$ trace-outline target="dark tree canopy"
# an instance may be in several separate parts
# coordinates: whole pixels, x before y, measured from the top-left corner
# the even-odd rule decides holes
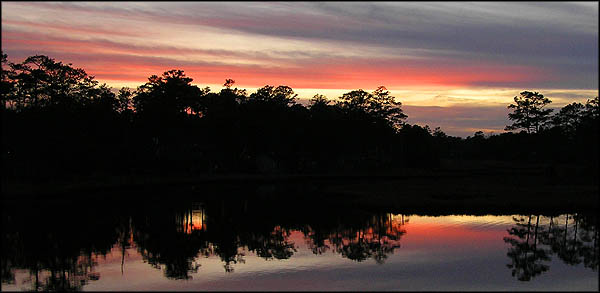
[[[564,107],[553,117],[545,107],[552,102],[539,93],[524,91],[508,108],[513,110],[508,117],[515,123],[506,129],[523,129],[527,131],[485,136],[481,130],[466,139],[447,135],[439,128],[407,124],[400,104],[383,85],[371,93],[361,89],[348,92],[333,100],[317,93],[306,106],[297,101],[298,96],[291,87],[267,85],[250,94],[235,87],[234,79],[226,79],[221,90],[212,93],[209,87],[199,88],[180,70],[165,71],[161,76],[154,75],[136,90],[121,88],[119,92],[100,84],[83,70],[42,55],[33,56],[18,64],[10,63],[6,54],[2,54],[1,90],[3,102],[2,145],[3,173],[13,178],[48,178],[78,174],[143,174],[155,172],[184,173],[276,172],[295,173],[381,170],[408,167],[430,168],[439,166],[442,159],[481,159],[573,163],[585,165],[588,174],[598,173],[598,121],[600,114],[597,97],[583,104],[573,103]]]
[[[117,104],[118,102],[117,110],[121,113],[129,111],[131,111],[133,107],[133,102],[132,98],[134,94],[134,92],[130,89],[126,87],[124,87],[119,90],[117,98]]]
[[[378,118],[387,120],[394,126],[398,127],[404,123],[404,120],[408,117],[403,112],[401,108],[401,102],[396,102],[395,97],[391,96],[388,90],[383,86],[379,86],[373,93],[373,99],[370,103],[369,111]]]
[[[39,55],[29,57],[21,63],[17,64],[9,63],[10,70],[6,72],[11,76],[13,87],[6,91],[4,98],[8,103],[9,107],[19,110],[28,107],[34,107],[57,106],[67,107],[85,104],[99,95],[101,96],[106,94],[106,90],[97,88],[98,83],[93,76],[88,76],[84,70],[79,68],[74,68],[69,64],[64,64],[46,56]]]
[[[599,97],[595,97],[594,99],[588,99],[588,100],[585,105],[585,109],[584,114],[586,118],[591,119],[599,119],[600,117],[600,106]]]
[[[388,90],[383,86],[379,86],[373,93],[369,93],[361,89],[352,91],[344,94],[342,96],[337,104],[341,108],[351,112],[363,112],[368,114],[373,119],[377,121],[384,121],[396,128],[402,125],[407,117],[403,112],[401,108],[401,103],[395,101],[395,97],[391,96]]]
[[[271,103],[282,106],[290,106],[295,104],[297,96],[291,87],[282,85],[276,87],[268,85],[266,85],[250,95],[249,100],[254,101],[259,101],[264,102]]]
[[[320,94],[316,94],[311,98],[309,103],[309,107],[324,107],[330,104],[331,102],[332,101],[328,100],[326,96]]]
[[[519,97],[515,96],[514,99],[515,104],[510,104],[507,109],[513,109],[513,113],[509,113],[508,116],[510,120],[514,121],[513,125],[506,126],[505,130],[510,130],[523,129],[529,133],[538,133],[541,128],[545,127],[550,118],[550,115],[553,109],[544,109],[545,106],[551,103],[551,101],[538,92],[522,91]]]
[[[203,94],[202,90],[196,86],[190,83],[194,80],[186,76],[182,70],[171,70],[163,73],[160,77],[155,75],[151,76],[146,83],[138,88],[137,93],[133,101],[136,111],[141,115],[147,115],[152,117],[159,116],[167,118],[174,116],[180,116],[188,113],[192,108],[196,108],[196,104],[200,103],[200,98]]]
[[[226,79],[226,81],[223,86],[225,87],[220,91],[220,96],[226,99],[232,100],[239,104],[245,102],[248,97],[248,95],[246,89],[230,88],[235,84],[235,80],[231,79]]]
[[[10,63],[9,63],[7,54],[3,53],[1,55],[0,85],[0,102],[2,103],[1,110],[4,110],[15,97],[13,93],[15,84],[15,73]]]
[[[574,133],[576,129],[582,121],[583,117],[583,113],[585,109],[584,105],[580,103],[571,103],[561,108],[559,112],[555,114],[552,118],[552,123],[563,130],[566,133]]]

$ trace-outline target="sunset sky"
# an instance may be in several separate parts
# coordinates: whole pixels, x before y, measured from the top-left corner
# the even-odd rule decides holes
[[[2,49],[13,63],[32,55],[42,54],[84,69],[98,80],[116,88],[127,86],[134,88],[144,83],[150,75],[181,68],[199,86],[219,90],[227,77],[234,79],[237,87],[252,91],[264,85],[289,85],[304,99],[319,93],[333,99],[348,91],[360,88],[371,91],[384,84],[403,105],[409,123],[442,127],[448,134],[462,136],[472,135],[476,131],[500,133],[508,123],[506,106],[523,90],[539,91],[553,101],[552,107],[560,107],[573,101],[583,102],[598,95],[598,2],[480,2],[474,3],[418,2],[99,2],[2,2]]]

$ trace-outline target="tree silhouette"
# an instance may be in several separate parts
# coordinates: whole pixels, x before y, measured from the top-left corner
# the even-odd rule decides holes
[[[379,86],[373,93],[369,93],[361,89],[352,91],[344,94],[342,96],[337,104],[340,107],[352,113],[361,112],[366,113],[370,119],[377,121],[385,121],[394,127],[399,127],[407,117],[403,112],[401,108],[401,103],[395,101],[395,97],[391,96],[384,86]]]
[[[136,112],[141,115],[148,115],[151,117],[157,117],[166,118],[188,114],[187,110],[196,102],[200,99],[202,92],[197,86],[191,85],[193,79],[186,76],[182,70],[171,70],[163,73],[161,77],[154,75],[148,78],[148,82],[138,88],[136,95],[133,101]]]
[[[226,79],[226,81],[223,86],[224,86],[220,93],[222,96],[225,95],[229,95],[235,97],[235,99],[238,104],[244,102],[247,98],[247,91],[244,89],[238,89],[237,87],[233,89],[230,88],[235,84],[235,80],[231,79]]]
[[[403,112],[401,108],[401,102],[395,101],[395,97],[391,96],[389,91],[383,86],[379,86],[373,93],[373,101],[370,102],[370,112],[378,118],[387,120],[391,125],[397,128],[404,124],[404,120],[408,117]]]
[[[552,118],[552,122],[555,126],[560,127],[562,131],[570,136],[574,136],[575,132],[582,122],[585,108],[584,104],[578,103],[571,103],[561,108],[559,112],[555,114]]]
[[[583,169],[577,180],[597,180],[598,156],[593,150],[598,147],[598,98],[589,100],[584,107],[577,103],[565,106],[554,118],[554,127],[547,128],[550,110],[543,107],[551,102],[538,93],[524,91],[509,108],[515,111],[508,116],[515,122],[506,129],[524,129],[523,133],[507,133],[485,136],[477,134],[464,139],[447,135],[439,128],[432,132],[428,126],[408,125],[400,103],[383,85],[370,92],[361,89],[350,91],[330,101],[324,95],[315,95],[307,107],[297,102],[298,96],[291,87],[267,85],[250,94],[236,87],[234,79],[226,79],[221,90],[212,93],[209,87],[199,88],[180,70],[172,70],[151,77],[135,91],[123,87],[117,93],[107,86],[100,84],[83,70],[42,55],[32,56],[18,64],[9,63],[7,54],[2,54],[2,82],[1,87],[3,103],[2,128],[2,171],[13,180],[54,180],[60,177],[124,174],[143,176],[147,174],[278,173],[326,173],[378,171],[384,172],[403,167],[428,168],[439,166],[442,159],[489,159],[509,161],[527,160],[542,163],[572,163]],[[560,177],[566,182],[574,178]]]
[[[544,127],[550,118],[550,113],[554,110],[550,109],[542,109],[552,101],[537,92],[522,91],[519,97],[515,96],[514,99],[515,104],[510,104],[507,109],[514,109],[513,112],[508,114],[509,119],[515,121],[512,125],[506,126],[505,130],[525,129],[529,133],[538,133],[542,127]]]
[[[315,94],[310,100],[309,106],[312,110],[313,107],[323,107],[328,105],[332,102],[329,100],[328,100],[326,96],[319,94]]]
[[[133,102],[132,98],[134,94],[132,90],[126,87],[124,87],[119,90],[117,98],[118,104],[117,111],[121,113],[128,112],[132,112]]]
[[[594,99],[588,99],[585,105],[585,109],[584,113],[585,117],[589,118],[590,119],[596,119],[596,120],[600,118],[600,104],[599,97],[595,97]]]
[[[14,88],[15,84],[15,72],[12,65],[8,60],[8,55],[2,52],[0,59],[1,68],[0,73],[0,101],[2,104],[1,109],[3,113],[5,109],[12,100],[17,98],[13,93]],[[12,107],[16,107],[13,104]]]
[[[259,101],[264,102],[271,103],[282,106],[289,106],[295,104],[297,95],[290,87],[282,85],[276,87],[268,85],[264,86],[264,87],[257,89],[257,91],[249,96],[250,101]]]
[[[69,108],[79,103],[83,103],[90,98],[90,92],[98,83],[92,76],[88,76],[83,69],[71,67],[71,64],[64,64],[46,56],[42,55],[37,55],[26,58],[21,64],[9,64],[14,71],[15,89],[8,98],[13,104],[16,109],[21,109],[28,106],[34,107],[55,106],[60,106],[64,108]]]

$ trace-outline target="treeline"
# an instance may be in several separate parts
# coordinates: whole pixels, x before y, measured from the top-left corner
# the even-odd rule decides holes
[[[265,86],[252,93],[236,88],[233,80],[228,79],[220,91],[216,92],[190,84],[192,80],[180,70],[173,70],[149,77],[148,82],[135,89],[123,88],[115,92],[105,84],[101,85],[83,70],[42,55],[33,56],[18,64],[9,62],[6,55],[2,53],[2,145],[3,177],[35,180],[64,175],[171,173],[315,173],[359,170],[368,171],[407,167],[418,168],[432,168],[440,166],[440,158],[522,160],[574,162],[598,168],[598,97],[584,105],[575,103],[564,107],[550,123],[540,123],[534,131],[485,136],[480,131],[465,139],[446,135],[442,130],[407,124],[400,102],[383,86],[370,93],[361,89],[347,92],[334,101],[316,94],[307,106],[299,104],[293,89],[287,86]]]
[[[599,161],[598,160],[600,110],[598,97],[589,100],[584,104],[576,102],[564,106],[556,114],[551,113],[555,110],[546,108],[552,101],[538,92],[522,91],[507,108],[513,110],[507,116],[514,123],[506,126],[505,130],[521,130],[517,133],[509,132],[487,136],[479,131],[463,140],[449,139],[442,139],[439,143],[458,141],[458,145],[454,145],[458,152],[472,159],[485,159],[578,165],[582,167],[586,176],[593,175],[597,183]],[[452,146],[442,148],[451,151]]]

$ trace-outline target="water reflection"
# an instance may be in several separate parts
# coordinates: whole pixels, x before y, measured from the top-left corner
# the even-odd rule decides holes
[[[400,239],[407,231],[403,228],[404,222],[397,219],[404,219],[404,214],[397,217],[391,214],[377,214],[367,219],[363,226],[338,226],[333,229],[320,230],[307,226],[302,230],[309,244],[309,246],[315,254],[320,254],[330,249],[344,257],[359,262],[371,258],[375,259],[377,263],[383,264],[388,254],[392,254],[396,248],[400,248]]]
[[[369,260],[384,265],[390,256],[402,250],[403,238],[410,234],[411,216],[381,212],[373,212],[334,205],[302,206],[298,203],[292,208],[271,199],[254,199],[239,200],[207,199],[202,201],[184,200],[169,203],[133,205],[96,204],[94,209],[75,204],[56,203],[52,206],[47,205],[11,207],[3,212],[2,255],[2,284],[16,284],[20,289],[35,290],[81,290],[87,284],[103,276],[93,269],[111,250],[120,252],[121,275],[124,271],[126,254],[132,249],[136,250],[147,264],[163,273],[164,277],[174,280],[188,280],[193,278],[206,258],[219,257],[225,273],[234,273],[236,268],[244,264],[249,254],[267,261],[288,260],[299,251],[300,243],[316,256],[330,254],[359,263]],[[531,215],[513,216],[513,222],[502,239],[508,246],[507,255],[509,259],[507,266],[512,276],[521,281],[530,281],[550,270],[553,257],[569,265],[581,265],[594,271],[598,269],[598,243],[597,218],[593,215],[567,214],[557,216]],[[15,271],[26,270],[29,277],[16,279]],[[292,237],[294,233],[301,233],[302,238]]]
[[[42,291],[57,290],[64,291],[79,290],[90,281],[99,279],[99,275],[91,271],[97,263],[97,258],[108,253],[116,242],[118,237],[117,228],[119,224],[117,220],[104,214],[88,213],[78,210],[71,210],[70,214],[43,208],[39,209],[32,208],[18,213],[3,212],[2,231],[2,283],[15,283],[14,269],[27,269],[30,276],[23,281],[30,290]]]
[[[516,225],[508,230],[509,237],[504,237],[504,241],[512,245],[507,254],[512,262],[506,266],[512,270],[512,275],[522,281],[527,281],[549,270],[549,262],[554,254],[566,264],[575,265],[583,262],[585,267],[598,271],[598,232],[597,217],[587,215],[567,214],[556,217],[545,217],[538,215],[512,217]]]
[[[359,262],[372,258],[381,263],[400,246],[400,237],[407,232],[402,226],[405,222],[403,215],[397,216],[389,214],[362,214],[358,216],[347,210],[325,215],[328,219],[315,218],[310,224],[305,224],[306,214],[286,214],[283,222],[273,219],[282,219],[281,215],[277,216],[264,214],[261,207],[260,212],[248,211],[248,206],[256,203],[241,202],[241,208],[225,201],[204,203],[193,202],[190,209],[175,211],[171,214],[159,213],[149,213],[133,217],[134,239],[141,254],[152,266],[165,270],[165,277],[177,279],[190,279],[190,273],[197,272],[199,264],[194,262],[198,256],[217,256],[222,260],[225,272],[233,272],[237,263],[244,263],[244,257],[248,252],[267,260],[280,259],[289,259],[297,250],[295,242],[289,238],[292,231],[301,231],[310,249],[317,255],[331,250],[346,258]]]
[[[539,236],[542,232],[538,230],[539,226],[539,216],[536,217],[536,222],[534,230],[531,224],[532,216],[530,215],[527,219],[514,217],[515,227],[511,228],[508,232],[512,237],[505,237],[504,241],[512,245],[507,255],[512,261],[507,266],[512,269],[512,275],[516,277],[521,281],[528,281],[533,277],[538,275],[548,270],[549,266],[545,262],[550,261],[549,251],[540,246],[538,248]]]

